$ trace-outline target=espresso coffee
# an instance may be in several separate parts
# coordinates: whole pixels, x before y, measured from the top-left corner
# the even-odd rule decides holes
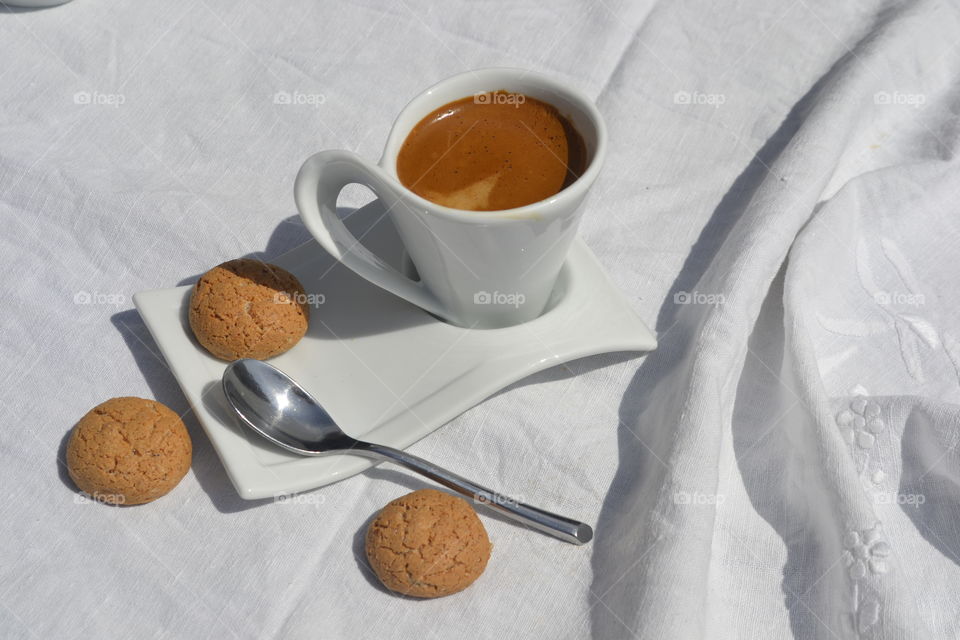
[[[496,92],[478,94],[446,104],[423,118],[408,135],[398,154],[397,171],[401,184],[434,203],[458,209],[477,211],[503,210],[523,206],[546,199],[562,190],[582,174],[586,165],[586,152],[583,139],[568,120],[552,105],[525,95]]]

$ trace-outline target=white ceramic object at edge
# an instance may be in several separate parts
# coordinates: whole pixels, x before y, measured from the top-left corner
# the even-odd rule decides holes
[[[3,4],[11,7],[32,8],[40,8],[57,6],[72,1],[70,0],[3,0]]]

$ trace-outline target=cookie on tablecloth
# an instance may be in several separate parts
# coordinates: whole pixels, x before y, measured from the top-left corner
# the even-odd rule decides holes
[[[68,443],[66,456],[69,475],[80,490],[98,500],[112,504],[134,505],[149,502],[166,494],[176,486],[190,467],[192,456],[192,442],[184,424],[178,415],[166,406],[156,401],[133,397],[119,397],[108,400],[93,408],[75,425]]]
[[[435,489],[422,489],[394,500],[385,506],[369,526],[366,536],[366,555],[373,570],[386,587],[403,595],[427,598],[443,596],[463,590],[475,581],[484,571],[491,553],[491,544],[483,525],[473,508],[466,500]]]

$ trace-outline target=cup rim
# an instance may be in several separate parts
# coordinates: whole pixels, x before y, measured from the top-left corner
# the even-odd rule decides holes
[[[534,71],[511,67],[489,67],[466,71],[444,79],[434,84],[410,100],[399,113],[391,127],[380,163],[381,168],[413,204],[430,213],[461,222],[475,222],[492,223],[541,218],[549,214],[551,209],[559,210],[564,201],[584,196],[601,169],[606,154],[607,132],[603,118],[593,101],[577,88]],[[479,81],[504,75],[523,78],[532,78],[540,85],[562,95],[587,116],[596,132],[596,147],[586,171],[571,184],[548,198],[518,207],[491,211],[479,211],[453,208],[433,202],[414,192],[401,183],[396,172],[396,159],[403,141],[399,139],[398,126],[418,103],[449,84],[469,76],[475,77]],[[495,91],[501,87],[489,86],[472,92]],[[427,114],[422,113],[417,122]]]

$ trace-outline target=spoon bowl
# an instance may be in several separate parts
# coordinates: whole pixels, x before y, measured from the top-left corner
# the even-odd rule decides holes
[[[279,369],[257,360],[241,359],[229,365],[223,375],[222,382],[223,390],[229,403],[247,426],[268,440],[285,449],[304,456],[320,456],[330,453],[340,453],[353,447],[357,441],[345,434],[321,405],[301,387]]]

